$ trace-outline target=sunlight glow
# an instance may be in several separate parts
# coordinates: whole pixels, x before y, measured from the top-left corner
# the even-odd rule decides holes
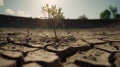
[[[48,4],[51,5],[57,5],[58,4],[58,0],[42,0],[42,5]]]

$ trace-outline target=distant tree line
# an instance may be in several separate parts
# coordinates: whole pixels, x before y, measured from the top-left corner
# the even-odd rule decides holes
[[[76,19],[87,20],[88,20],[87,16],[84,14],[80,16]]]

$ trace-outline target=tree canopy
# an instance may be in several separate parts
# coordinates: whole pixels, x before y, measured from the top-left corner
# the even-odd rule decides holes
[[[105,10],[100,14],[100,18],[103,19],[110,19],[110,15],[111,15],[110,11],[106,9],[107,10]]]
[[[64,19],[63,13],[64,14],[62,11],[62,8],[56,8],[56,5],[53,5],[49,6],[49,4],[46,4],[46,5],[42,7],[42,13],[44,14],[45,18],[50,19]]]
[[[85,20],[87,20],[88,19],[86,15],[84,13],[83,15],[78,17],[78,19]]]
[[[109,6],[109,9],[105,9],[100,15],[100,18],[103,19],[113,19],[120,18],[120,14],[118,12],[118,8],[117,7]]]

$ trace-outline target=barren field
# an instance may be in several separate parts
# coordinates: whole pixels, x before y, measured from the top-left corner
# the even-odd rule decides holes
[[[0,28],[0,67],[120,67],[120,33],[119,29],[104,29],[106,28],[100,29],[58,29],[57,32],[58,37],[60,41],[56,43],[54,40],[54,36],[53,31],[52,29],[24,29],[6,28]]]

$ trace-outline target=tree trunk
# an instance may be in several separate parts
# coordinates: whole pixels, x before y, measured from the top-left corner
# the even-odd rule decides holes
[[[54,32],[55,38],[55,42],[59,42],[59,41],[56,31],[56,25],[54,20],[52,20],[52,23]]]

